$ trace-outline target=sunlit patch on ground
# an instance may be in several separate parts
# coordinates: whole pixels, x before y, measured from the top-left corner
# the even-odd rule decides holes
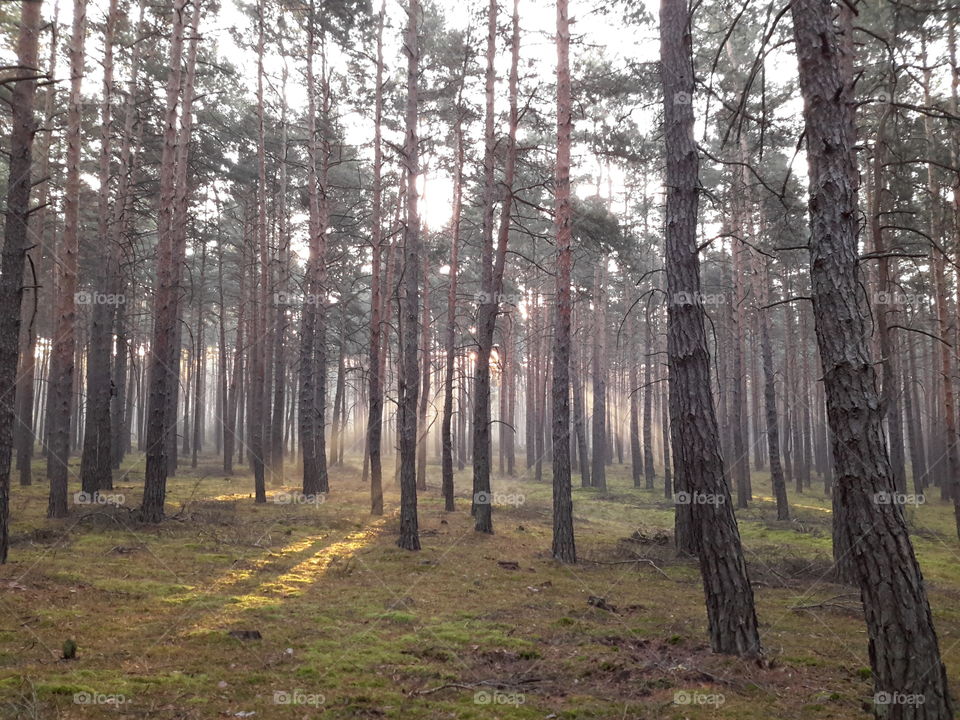
[[[582,562],[571,569],[549,558],[551,490],[548,471],[542,481],[495,478],[494,536],[477,536],[469,512],[470,470],[457,474],[457,512],[443,512],[437,466],[428,466],[428,488],[419,498],[423,551],[412,553],[396,548],[398,494],[391,477],[385,478],[387,517],[369,517],[369,490],[360,481],[359,461],[331,471],[331,492],[320,505],[253,504],[250,476],[222,477],[214,460],[170,480],[169,520],[157,526],[139,526],[122,507],[114,513],[73,511],[64,522],[44,519],[46,487],[13,488],[13,544],[10,564],[0,568],[0,718],[145,718],[203,720],[217,717],[300,718],[597,718],[709,718],[749,720],[863,717],[862,704],[871,695],[864,625],[848,588],[830,582],[830,501],[817,488],[795,496],[790,523],[777,522],[767,477],[755,472],[756,501],[739,517],[768,661],[763,667],[712,654],[707,644],[698,567],[671,550],[672,507],[659,490],[634,490],[627,465],[610,466],[608,492],[574,488],[578,549]],[[932,501],[910,513],[950,679],[960,687],[960,579],[950,505]],[[129,508],[138,503],[142,462],[132,457],[122,485]],[[77,642],[76,660],[59,659],[66,640]],[[271,486],[268,495],[295,491]]]

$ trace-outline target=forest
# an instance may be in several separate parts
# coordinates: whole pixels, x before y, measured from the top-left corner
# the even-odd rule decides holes
[[[0,6],[0,224],[0,719],[402,718],[795,719],[953,720],[960,677],[960,83],[956,6],[936,0],[476,0],[5,0]]]

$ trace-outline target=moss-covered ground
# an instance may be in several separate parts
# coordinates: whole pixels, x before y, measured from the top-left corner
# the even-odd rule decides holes
[[[412,553],[396,548],[398,492],[391,476],[386,483],[387,516],[372,519],[357,460],[331,469],[331,492],[322,503],[253,503],[250,475],[225,477],[213,458],[170,479],[166,521],[144,526],[134,520],[142,485],[143,457],[131,456],[115,476],[122,507],[74,505],[65,520],[45,519],[47,483],[13,488],[11,560],[0,571],[0,718],[55,718],[499,718],[864,718],[872,696],[865,626],[854,589],[831,582],[830,502],[817,486],[798,496],[791,489],[792,521],[777,523],[767,477],[754,474],[755,504],[738,515],[757,600],[765,658],[760,664],[710,653],[699,572],[695,561],[676,558],[672,548],[672,506],[661,490],[633,489],[628,465],[611,465],[607,492],[575,488],[575,518],[580,564],[567,568],[550,559],[550,486],[527,478],[496,477],[494,511],[495,535],[475,534],[469,513],[469,469],[457,473],[458,510],[445,513],[438,493],[439,467],[429,466],[429,486],[419,501],[422,552]],[[951,508],[931,496],[924,505],[908,510],[952,686],[960,689],[960,566]],[[297,470],[290,466],[284,483],[269,487],[270,499],[297,490]],[[76,657],[64,660],[64,643],[76,643]]]

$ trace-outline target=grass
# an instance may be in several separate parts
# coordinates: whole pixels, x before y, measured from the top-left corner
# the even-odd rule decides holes
[[[579,565],[562,567],[550,559],[550,486],[527,479],[495,478],[495,492],[524,502],[494,509],[495,535],[474,534],[469,513],[469,471],[457,473],[458,511],[446,514],[438,497],[439,469],[430,465],[430,487],[419,500],[423,550],[413,554],[396,548],[398,493],[391,479],[386,490],[387,517],[370,518],[367,492],[355,464],[331,469],[331,493],[322,504],[253,504],[250,476],[224,477],[212,458],[168,481],[167,520],[156,526],[140,526],[125,507],[73,506],[66,520],[45,520],[46,483],[12,488],[12,558],[0,571],[0,717],[21,718],[526,718],[862,718],[872,693],[863,616],[849,600],[798,611],[853,591],[830,582],[830,504],[817,487],[791,499],[794,520],[777,523],[767,477],[754,475],[756,502],[738,516],[756,594],[766,660],[763,666],[709,653],[698,568],[671,552],[672,507],[659,491],[634,490],[627,465],[611,465],[607,492],[574,489]],[[960,687],[960,572],[950,506],[932,501],[909,512],[952,687]],[[139,504],[143,461],[129,457],[112,492],[122,494],[127,509]],[[268,495],[296,490],[296,470],[290,467],[286,484],[269,488]],[[77,644],[76,659],[60,659],[67,640]]]

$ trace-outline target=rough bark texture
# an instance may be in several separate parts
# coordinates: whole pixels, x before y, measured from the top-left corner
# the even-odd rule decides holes
[[[21,10],[21,22],[17,45],[18,62],[26,75],[13,85],[10,154],[3,250],[0,262],[0,307],[6,308],[0,315],[0,431],[0,563],[6,563],[8,550],[9,485],[12,454],[15,388],[18,362],[23,275],[28,241],[33,139],[35,131],[34,103],[39,72],[38,47],[41,17],[41,2],[37,0],[23,0]]]
[[[402,369],[399,381],[399,416],[400,482],[401,498],[399,547],[410,550],[420,550],[417,509],[416,464],[417,434],[417,402],[419,382],[417,345],[419,305],[420,234],[416,180],[419,169],[417,122],[418,118],[418,78],[419,58],[418,25],[421,11],[419,0],[409,0],[405,47],[407,58],[407,94],[405,112],[406,131],[404,149],[406,208],[406,220],[404,230],[404,288],[401,323]]]
[[[552,422],[553,446],[553,533],[552,554],[556,559],[566,563],[576,563],[570,459],[570,398],[569,379],[572,300],[571,299],[571,275],[572,265],[571,242],[572,210],[570,188],[570,162],[572,127],[572,105],[569,58],[570,36],[567,0],[557,0],[557,152],[555,182],[555,223],[557,254],[556,275],[556,307],[553,349]]]
[[[693,138],[694,115],[692,102],[694,86],[690,14],[686,0],[662,0],[660,14],[661,64],[664,104],[664,131],[666,147],[666,259],[671,437],[678,489],[677,507],[689,506],[705,593],[711,645],[715,652],[743,655],[758,655],[760,647],[752,590],[747,573],[720,452],[719,433],[711,389],[711,379],[696,239],[699,161]]]
[[[922,704],[900,703],[874,706],[878,717],[905,719],[953,717],[944,668],[920,569],[914,554],[901,508],[895,503],[878,502],[878,494],[895,491],[882,425],[883,415],[867,341],[869,307],[859,268],[857,240],[858,211],[852,58],[845,58],[830,0],[794,0],[791,5],[804,106],[810,182],[810,242],[812,297],[817,341],[820,352],[829,425],[832,432],[835,476],[834,496],[847,512],[837,520],[849,523],[850,549],[866,618],[873,675],[876,692],[923,696]]]
[[[374,158],[372,196],[371,239],[372,266],[371,281],[371,308],[369,362],[369,403],[367,437],[367,451],[370,467],[371,514],[375,516],[383,515],[382,469],[381,452],[383,397],[380,353],[381,347],[381,299],[382,219],[381,214],[382,192],[382,142],[383,88],[383,35],[386,0],[383,0],[378,16],[375,104],[374,123]]]
[[[110,197],[112,142],[113,50],[115,30],[118,18],[118,0],[110,0],[104,32],[103,91],[101,106],[101,142],[99,163],[98,234],[105,241],[99,251],[97,292],[87,295],[93,302],[86,366],[87,402],[80,476],[83,491],[91,496],[100,490],[112,488],[112,459],[111,400],[115,392],[111,392],[111,354],[112,338],[119,290],[120,248],[111,232],[111,212]],[[115,202],[121,201],[118,195]]]
[[[167,438],[173,418],[168,416],[171,394],[176,392],[176,379],[171,363],[175,350],[180,265],[175,240],[175,204],[177,148],[177,114],[182,74],[182,57],[187,0],[176,0],[173,8],[172,35],[166,93],[166,105],[160,173],[160,194],[158,212],[157,283],[154,300],[154,327],[149,359],[149,393],[146,435],[146,461],[144,493],[140,511],[141,521],[157,522],[163,518],[168,465]]]
[[[64,517],[67,513],[67,489],[69,470],[70,434],[74,395],[73,391],[76,344],[75,330],[80,221],[80,183],[82,98],[81,87],[84,70],[84,56],[86,25],[86,0],[75,0],[70,53],[71,86],[67,122],[66,181],[64,199],[64,232],[58,255],[60,275],[58,284],[56,333],[53,342],[50,387],[53,402],[49,405],[51,429],[49,438],[48,473],[50,480],[48,517]]]

